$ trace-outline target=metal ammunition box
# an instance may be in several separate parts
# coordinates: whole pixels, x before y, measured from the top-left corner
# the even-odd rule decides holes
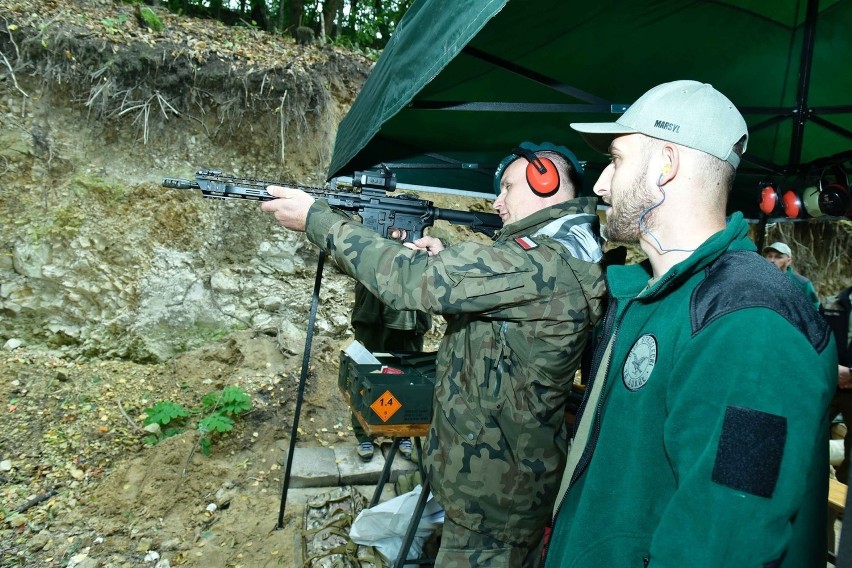
[[[431,420],[434,386],[436,353],[409,353],[375,354],[382,364],[357,364],[345,353],[341,351],[339,373],[339,388],[348,395],[352,409],[360,414],[368,424],[385,425],[414,424],[428,424]],[[384,374],[380,371],[387,366],[392,373]]]

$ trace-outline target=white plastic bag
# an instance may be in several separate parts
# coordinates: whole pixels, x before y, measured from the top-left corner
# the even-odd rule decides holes
[[[839,466],[843,462],[844,456],[844,440],[840,439],[840,440],[829,440],[830,448],[830,464],[833,466]]]
[[[422,487],[419,485],[411,491],[359,513],[352,525],[349,535],[353,542],[364,545],[372,545],[386,558],[391,561],[397,558],[405,535],[411,522]],[[443,522],[443,509],[430,494],[418,525],[416,533],[408,552],[406,560],[418,559],[421,555],[423,545],[432,532]]]

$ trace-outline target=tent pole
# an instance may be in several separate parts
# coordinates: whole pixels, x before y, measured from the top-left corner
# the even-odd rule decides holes
[[[801,163],[801,157],[803,145],[804,129],[808,116],[807,100],[813,60],[813,54],[815,39],[815,31],[819,8],[819,0],[808,0],[807,6],[801,57],[797,101],[796,114],[793,126],[793,134],[790,147],[789,164],[797,166]]]

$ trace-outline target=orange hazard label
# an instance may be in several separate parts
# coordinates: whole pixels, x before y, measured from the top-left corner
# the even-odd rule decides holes
[[[370,407],[383,422],[385,422],[393,416],[402,406],[396,397],[388,390],[372,403]]]

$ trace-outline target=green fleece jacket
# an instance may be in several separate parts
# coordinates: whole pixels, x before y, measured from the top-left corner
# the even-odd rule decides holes
[[[828,461],[827,409],[836,381],[836,351],[827,325],[788,279],[756,253],[741,215],[735,214],[726,228],[708,239],[700,248],[649,286],[650,269],[642,265],[609,268],[607,278],[611,298],[594,366],[593,381],[605,380],[596,406],[582,405],[579,420],[591,419],[588,439],[573,441],[583,451],[565,492],[558,496],[546,567],[640,568],[824,566]]]

